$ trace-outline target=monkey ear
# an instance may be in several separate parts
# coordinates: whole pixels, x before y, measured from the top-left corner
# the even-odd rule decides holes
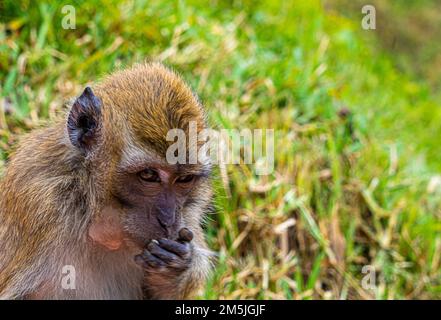
[[[72,144],[84,152],[90,151],[97,139],[101,125],[101,110],[102,104],[100,99],[95,95],[90,87],[86,87],[83,93],[76,99],[71,108],[67,122],[67,127],[69,138]]]

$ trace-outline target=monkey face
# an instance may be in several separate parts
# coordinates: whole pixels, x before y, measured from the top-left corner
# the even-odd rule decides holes
[[[142,166],[128,168],[118,174],[112,195],[122,209],[122,222],[126,233],[136,244],[144,245],[153,239],[164,238],[175,239],[180,229],[186,226],[189,217],[185,217],[192,214],[188,209],[195,203],[199,188],[205,183],[208,177],[206,172],[195,166],[176,166],[150,163]]]

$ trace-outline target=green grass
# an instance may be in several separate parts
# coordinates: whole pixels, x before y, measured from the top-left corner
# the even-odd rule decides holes
[[[212,126],[218,128],[276,128],[276,146],[275,173],[269,176],[256,176],[251,165],[221,167],[216,181],[218,213],[209,217],[207,231],[210,247],[219,253],[216,270],[200,297],[212,299],[262,299],[361,298],[394,299],[441,298],[441,184],[437,183],[441,168],[440,124],[441,120],[440,95],[432,91],[427,83],[397,68],[393,53],[380,47],[374,32],[361,30],[359,20],[345,17],[336,10],[326,11],[321,1],[179,1],[173,4],[165,1],[130,1],[123,3],[108,0],[99,4],[95,1],[74,1],[77,19],[75,31],[61,29],[61,2],[6,1],[0,5],[0,98],[4,108],[0,108],[0,168],[20,133],[54,117],[64,100],[79,93],[85,85],[114,70],[147,58],[161,60],[180,71],[199,94],[209,113]],[[362,288],[362,267],[370,264],[376,269],[376,287],[372,290]],[[289,219],[296,223],[282,232],[276,227]]]

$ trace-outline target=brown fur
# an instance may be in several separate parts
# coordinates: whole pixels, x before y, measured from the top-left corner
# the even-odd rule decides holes
[[[95,244],[88,235],[92,224],[106,216],[106,207],[117,207],[112,191],[124,152],[135,146],[142,150],[150,150],[151,155],[163,159],[169,143],[165,139],[167,130],[174,128],[187,129],[189,119],[196,121],[200,130],[206,126],[203,109],[191,91],[177,75],[158,63],[137,65],[130,69],[113,74],[94,87],[94,92],[102,101],[102,126],[98,145],[85,157],[70,143],[66,128],[66,119],[61,119],[49,128],[34,131],[22,141],[11,159],[4,177],[0,184],[0,298],[7,299],[35,298],[54,299],[142,299],[144,286],[156,288],[150,298],[184,298],[190,296],[204,281],[209,270],[208,253],[200,225],[211,199],[212,194],[209,182],[204,180],[192,193],[192,197],[197,200],[187,207],[183,215],[183,225],[190,226],[195,235],[193,264],[180,278],[178,283],[169,284],[161,275],[149,277],[149,283],[145,283],[143,271],[132,259],[139,252],[141,247],[126,237],[120,246],[114,245],[114,250],[107,250]],[[76,290],[66,290],[61,287],[62,269],[63,265],[74,265],[77,277]],[[122,237],[121,230],[117,230],[118,237]]]

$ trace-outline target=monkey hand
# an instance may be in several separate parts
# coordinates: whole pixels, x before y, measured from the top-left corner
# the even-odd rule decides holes
[[[152,240],[143,251],[141,254],[135,257],[135,261],[145,269],[145,286],[144,291],[149,298],[166,299],[176,299],[181,298],[177,293],[182,282],[186,271],[190,268],[193,254],[193,246],[191,242],[193,239],[193,234],[188,228],[182,228],[179,233],[178,239],[175,241],[168,239]]]

